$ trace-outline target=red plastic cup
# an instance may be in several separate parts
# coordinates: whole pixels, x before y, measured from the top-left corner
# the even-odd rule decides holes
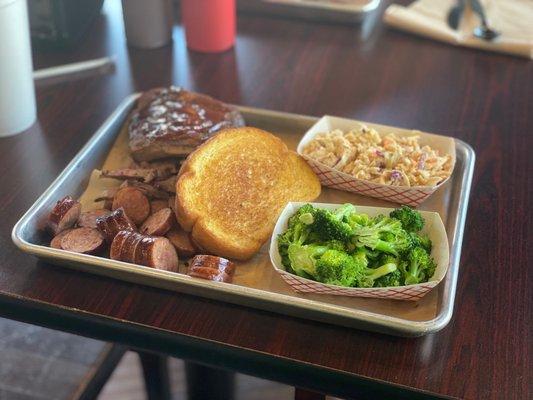
[[[235,41],[236,23],[236,13],[235,0],[182,0],[182,18],[185,28],[187,46],[191,49],[202,52],[221,52],[227,50],[233,46]]]

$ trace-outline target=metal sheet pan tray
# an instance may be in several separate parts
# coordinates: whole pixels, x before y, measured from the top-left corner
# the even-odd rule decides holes
[[[206,281],[189,277],[183,274],[162,271],[95,256],[67,252],[50,248],[42,232],[43,224],[51,208],[57,200],[67,195],[79,196],[85,191],[92,171],[101,167],[116,139],[138,95],[132,95],[125,99],[51,185],[15,225],[12,232],[12,240],[22,250],[52,263],[113,278],[242,305],[288,315],[366,330],[401,336],[420,336],[438,331],[447,325],[452,316],[458,275],[462,241],[475,158],[474,152],[468,144],[456,139],[456,165],[452,177],[434,195],[421,205],[420,209],[438,211],[445,224],[450,246],[450,265],[447,274],[441,283],[427,295],[418,302],[358,298],[296,293],[276,274],[268,258],[268,242],[253,260],[254,266],[238,266],[233,284]],[[279,135],[293,150],[307,129],[316,122],[319,118],[246,107],[239,107],[248,125],[255,126]],[[391,203],[323,187],[323,193],[317,202],[326,199],[330,202],[389,207]]]

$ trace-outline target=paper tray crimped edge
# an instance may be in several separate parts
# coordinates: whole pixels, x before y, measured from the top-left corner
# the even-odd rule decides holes
[[[427,282],[419,284],[395,287],[377,288],[351,288],[325,284],[301,277],[285,271],[277,245],[277,237],[286,230],[288,219],[306,202],[289,202],[280,214],[271,237],[269,253],[272,264],[283,280],[296,292],[355,297],[362,297],[416,301],[420,299],[439,283],[445,277],[449,264],[449,249],[446,231],[439,214],[435,212],[420,211],[426,222],[423,231],[428,234],[433,243],[432,256],[437,264],[433,277]],[[357,211],[373,216],[381,214],[388,215],[394,208],[356,206]],[[341,204],[317,203],[308,203],[317,208],[332,209],[338,208]]]
[[[435,186],[418,186],[414,187],[385,185],[360,179],[325,165],[303,154],[303,149],[317,134],[339,129],[343,131],[347,131],[364,125],[375,129],[382,135],[393,132],[399,136],[420,136],[421,145],[428,145],[442,154],[450,154],[452,158],[452,174],[456,159],[454,138],[422,132],[336,117],[326,115],[316,122],[304,135],[297,146],[297,153],[305,159],[319,178],[322,185],[367,196],[416,207],[425,200],[448,180],[449,178]]]

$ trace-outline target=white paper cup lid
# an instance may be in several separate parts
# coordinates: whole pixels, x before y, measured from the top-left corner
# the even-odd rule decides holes
[[[6,7],[7,6],[18,1],[27,1],[25,0],[0,0],[0,8]]]

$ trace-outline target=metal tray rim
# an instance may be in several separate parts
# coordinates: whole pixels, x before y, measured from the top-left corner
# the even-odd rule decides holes
[[[412,321],[361,310],[331,305],[320,301],[298,298],[296,303],[295,297],[248,287],[196,280],[185,275],[171,273],[99,257],[68,252],[30,243],[23,238],[23,229],[33,215],[43,206],[46,201],[69,175],[76,165],[86,157],[102,136],[106,135],[108,127],[126,110],[140,94],[132,94],[124,99],[59,175],[14,226],[11,235],[15,245],[23,251],[44,258],[72,262],[98,267],[100,269],[81,269],[104,276],[109,271],[123,271],[133,274],[127,280],[131,282],[136,277],[163,278],[167,281],[177,284],[176,289],[195,295],[218,299],[217,292],[229,295],[224,301],[242,305],[241,298],[257,301],[259,296],[263,300],[267,300],[269,307],[245,304],[246,306],[277,312],[274,306],[282,304],[293,312],[286,313],[298,317],[297,311],[306,311],[316,315],[313,319],[333,322],[319,318],[320,314],[326,314],[379,327],[385,327],[385,331],[407,336],[420,336],[438,331],[446,326],[452,318],[461,249],[464,223],[465,222],[475,157],[472,147],[459,139],[455,139],[457,145],[463,148],[466,154],[463,184],[455,226],[454,243],[450,253],[450,263],[457,263],[456,268],[449,268],[448,272],[453,274],[450,284],[451,292],[446,304],[441,305],[444,311],[432,319],[425,321]],[[276,117],[294,118],[296,114],[242,106],[241,109],[246,112],[258,112]],[[318,117],[298,115],[299,117],[314,119]],[[104,261],[106,268],[101,268]]]

